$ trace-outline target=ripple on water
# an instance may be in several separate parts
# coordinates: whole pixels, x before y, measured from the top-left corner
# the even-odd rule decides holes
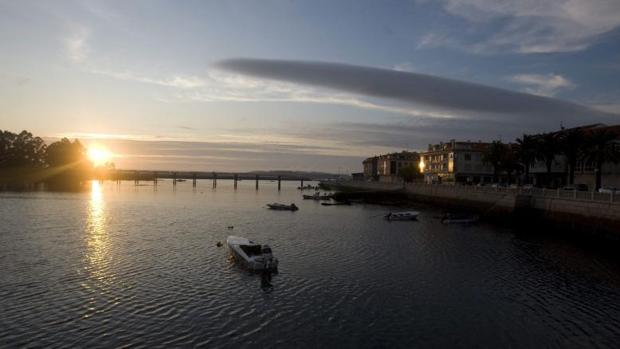
[[[180,182],[175,193],[162,185],[155,193],[152,187],[104,186],[101,195],[32,193],[0,195],[0,269],[0,347],[8,347],[230,347],[306,347],[517,346],[613,346],[620,336],[620,268],[615,260],[557,241],[526,240],[500,228],[483,224],[467,227],[441,225],[433,209],[422,207],[419,222],[387,222],[380,217],[387,210],[378,206],[323,207],[314,202],[299,200],[299,192],[286,187],[280,192],[262,188],[258,193],[243,181],[236,193],[230,187],[195,191]],[[270,244],[280,261],[280,273],[273,278],[274,292],[264,293],[260,288],[260,278],[229,263],[227,249],[214,246],[232,233]],[[295,213],[264,210],[265,202],[296,202],[301,209]]]

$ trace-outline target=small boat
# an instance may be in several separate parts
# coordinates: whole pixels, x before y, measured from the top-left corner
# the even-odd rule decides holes
[[[187,180],[185,179],[176,179],[176,182],[184,182]]]
[[[316,190],[316,187],[311,185],[306,185],[304,186],[298,186],[297,189],[300,190],[314,190],[312,189]]]
[[[334,196],[326,194],[322,195],[318,192],[314,193],[316,194],[310,195],[303,195],[303,199],[310,200],[329,200]]]
[[[478,222],[480,216],[476,215],[466,214],[453,214],[447,213],[440,221],[444,224],[470,224]]]
[[[276,210],[292,211],[296,211],[299,209],[293,202],[291,205],[287,205],[279,203],[274,203],[270,204],[266,204],[269,209]]]
[[[261,245],[242,237],[232,236],[228,236],[226,242],[228,247],[236,262],[242,266],[251,270],[268,270],[277,271],[278,264],[278,260],[273,257],[271,248],[267,245]]]
[[[400,212],[391,212],[384,216],[386,220],[393,221],[401,221],[412,220],[416,220],[420,212],[416,211],[404,211]]]
[[[347,201],[342,201],[344,202],[335,202],[325,203],[321,203],[321,205],[326,206],[336,206],[351,205],[351,202]]]

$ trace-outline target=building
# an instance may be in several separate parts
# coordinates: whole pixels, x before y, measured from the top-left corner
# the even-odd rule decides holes
[[[562,186],[568,184],[568,166],[566,156],[559,154],[554,157],[551,168],[551,172],[549,175],[543,161],[536,161],[530,168],[530,181],[537,185],[544,185],[554,187]],[[579,159],[576,164],[574,182],[576,184],[585,184],[591,189],[595,188],[596,175],[595,164]],[[602,186],[620,188],[620,164],[615,164],[612,162],[605,162],[602,167],[601,178]],[[604,124],[595,124],[575,127],[582,130],[586,136],[592,132],[603,130],[611,132],[617,135],[616,141],[618,149],[620,149],[620,125],[609,126]],[[559,136],[564,132],[575,129],[576,128],[564,129],[553,133]]]
[[[363,161],[364,171],[364,177],[368,180],[376,180],[384,182],[392,182],[398,179],[401,168],[412,167],[417,167],[419,160],[419,155],[417,152],[401,151],[402,152],[391,153],[368,158]]]
[[[428,151],[420,154],[419,168],[424,175],[424,179],[425,183],[470,183],[491,182],[493,175],[493,166],[483,163],[482,155],[490,143],[478,142],[458,142],[452,139],[449,143],[429,144]]]
[[[376,156],[365,159],[363,162],[363,174],[365,179],[369,179],[376,180],[378,179],[378,158],[379,157]]]

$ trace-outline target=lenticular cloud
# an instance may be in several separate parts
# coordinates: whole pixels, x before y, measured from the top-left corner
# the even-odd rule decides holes
[[[309,85],[372,97],[396,101],[418,107],[449,111],[469,118],[474,117],[513,120],[531,121],[564,122],[570,123],[599,122],[612,122],[620,116],[606,113],[563,100],[535,95],[424,74],[415,73],[337,63],[239,58],[222,61],[216,64],[219,68],[237,73],[261,78]]]

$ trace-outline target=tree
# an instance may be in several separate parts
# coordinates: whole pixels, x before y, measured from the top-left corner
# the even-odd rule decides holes
[[[49,166],[60,166],[72,164],[75,165],[79,165],[87,160],[85,147],[77,139],[72,142],[68,138],[64,138],[60,141],[54,142],[47,147],[46,161]]]
[[[595,169],[595,190],[597,190],[601,187],[602,177],[602,167],[605,162],[611,162],[616,163],[620,161],[620,152],[619,145],[617,141],[618,137],[615,133],[604,129],[602,130],[596,130],[589,134],[586,138],[584,153],[584,157],[585,161],[592,163]]]
[[[18,134],[0,130],[0,168],[12,168],[35,167],[40,167],[44,165],[44,161],[46,150],[45,142],[39,137],[34,137],[30,132],[24,131]]]
[[[529,180],[529,175],[530,167],[534,164],[536,160],[537,142],[535,136],[523,134],[522,138],[517,138],[516,141],[515,155],[517,160],[521,165],[524,171],[526,182],[530,181]]]
[[[560,148],[558,140],[556,134],[552,133],[545,133],[537,136],[536,149],[536,159],[544,162],[546,169],[546,179],[548,185],[551,181],[551,171],[554,159],[556,155],[560,152]]]
[[[416,178],[420,178],[424,176],[420,172],[419,167],[413,164],[406,167],[401,167],[399,170],[399,176],[402,177],[405,182],[413,182]]]
[[[574,184],[574,178],[575,168],[581,152],[580,150],[583,146],[586,139],[584,132],[579,128],[576,128],[568,130],[562,132],[559,137],[559,142],[560,152],[565,155],[567,163],[568,177],[568,184]]]
[[[502,167],[506,172],[508,176],[508,184],[512,183],[512,174],[515,172],[520,173],[524,167],[520,163],[518,159],[517,154],[518,145],[510,144],[506,144],[508,145],[504,145],[504,153],[502,161]]]
[[[493,168],[493,181],[497,183],[499,173],[502,168],[504,161],[506,157],[506,146],[501,141],[497,140],[492,142],[482,154],[482,159],[483,163],[490,164]]]

